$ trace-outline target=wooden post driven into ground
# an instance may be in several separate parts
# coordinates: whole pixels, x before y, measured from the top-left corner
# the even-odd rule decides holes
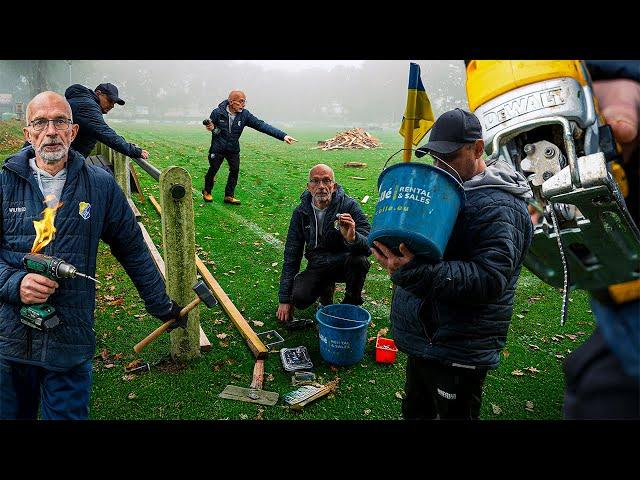
[[[186,170],[180,167],[172,166],[162,171],[160,178],[161,207],[165,213],[161,216],[162,222],[163,245],[166,267],[167,294],[182,306],[186,305],[194,299],[195,295],[192,288],[196,281],[196,267],[194,263],[195,251],[195,231],[193,207],[193,201],[191,193],[192,185],[191,177]],[[185,361],[200,355],[199,342],[199,335],[200,327],[198,309],[193,309],[188,316],[188,329],[175,328],[171,333],[171,354],[174,359]]]
[[[222,307],[232,321],[243,337],[254,355],[258,359],[265,358],[268,352],[267,348],[254,331],[212,275],[199,257],[195,255],[196,266],[203,279],[219,302]],[[162,217],[162,208],[152,195],[148,198]]]
[[[122,154],[111,150],[112,154],[114,171],[114,174],[116,181],[123,191],[127,199],[129,199],[131,195],[130,182],[130,177],[129,158]]]

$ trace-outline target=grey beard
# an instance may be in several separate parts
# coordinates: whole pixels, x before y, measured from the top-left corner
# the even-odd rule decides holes
[[[67,147],[57,152],[46,152],[44,148],[47,145],[42,145],[38,151],[39,154],[46,164],[52,165],[57,163],[66,157],[70,148]]]
[[[331,200],[331,195],[330,193],[328,194],[323,196],[316,194],[317,195],[312,195],[313,201],[316,206],[319,204],[317,203],[329,201]],[[325,198],[320,198],[323,197]]]

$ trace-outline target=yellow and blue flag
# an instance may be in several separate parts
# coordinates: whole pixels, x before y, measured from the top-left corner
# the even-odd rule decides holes
[[[412,143],[417,146],[422,139],[431,128],[435,121],[430,102],[423,85],[420,76],[420,68],[418,64],[414,63],[410,63],[407,101],[405,112],[399,132],[405,139],[405,145],[409,146]]]

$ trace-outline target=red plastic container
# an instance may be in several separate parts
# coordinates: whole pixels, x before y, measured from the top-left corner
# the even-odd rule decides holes
[[[393,339],[384,338],[379,336],[376,341],[376,349],[375,358],[376,362],[383,363],[394,363],[396,358],[396,354],[398,350]]]

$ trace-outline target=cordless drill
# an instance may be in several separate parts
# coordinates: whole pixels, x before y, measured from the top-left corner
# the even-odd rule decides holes
[[[79,276],[98,281],[93,278],[77,271],[76,267],[58,258],[37,253],[29,253],[23,258],[23,263],[27,272],[39,274],[51,279],[59,279],[72,278]],[[46,303],[40,304],[26,305],[21,308],[20,313],[22,323],[38,330],[46,330],[51,329],[60,325],[61,321],[57,315],[54,307]]]

